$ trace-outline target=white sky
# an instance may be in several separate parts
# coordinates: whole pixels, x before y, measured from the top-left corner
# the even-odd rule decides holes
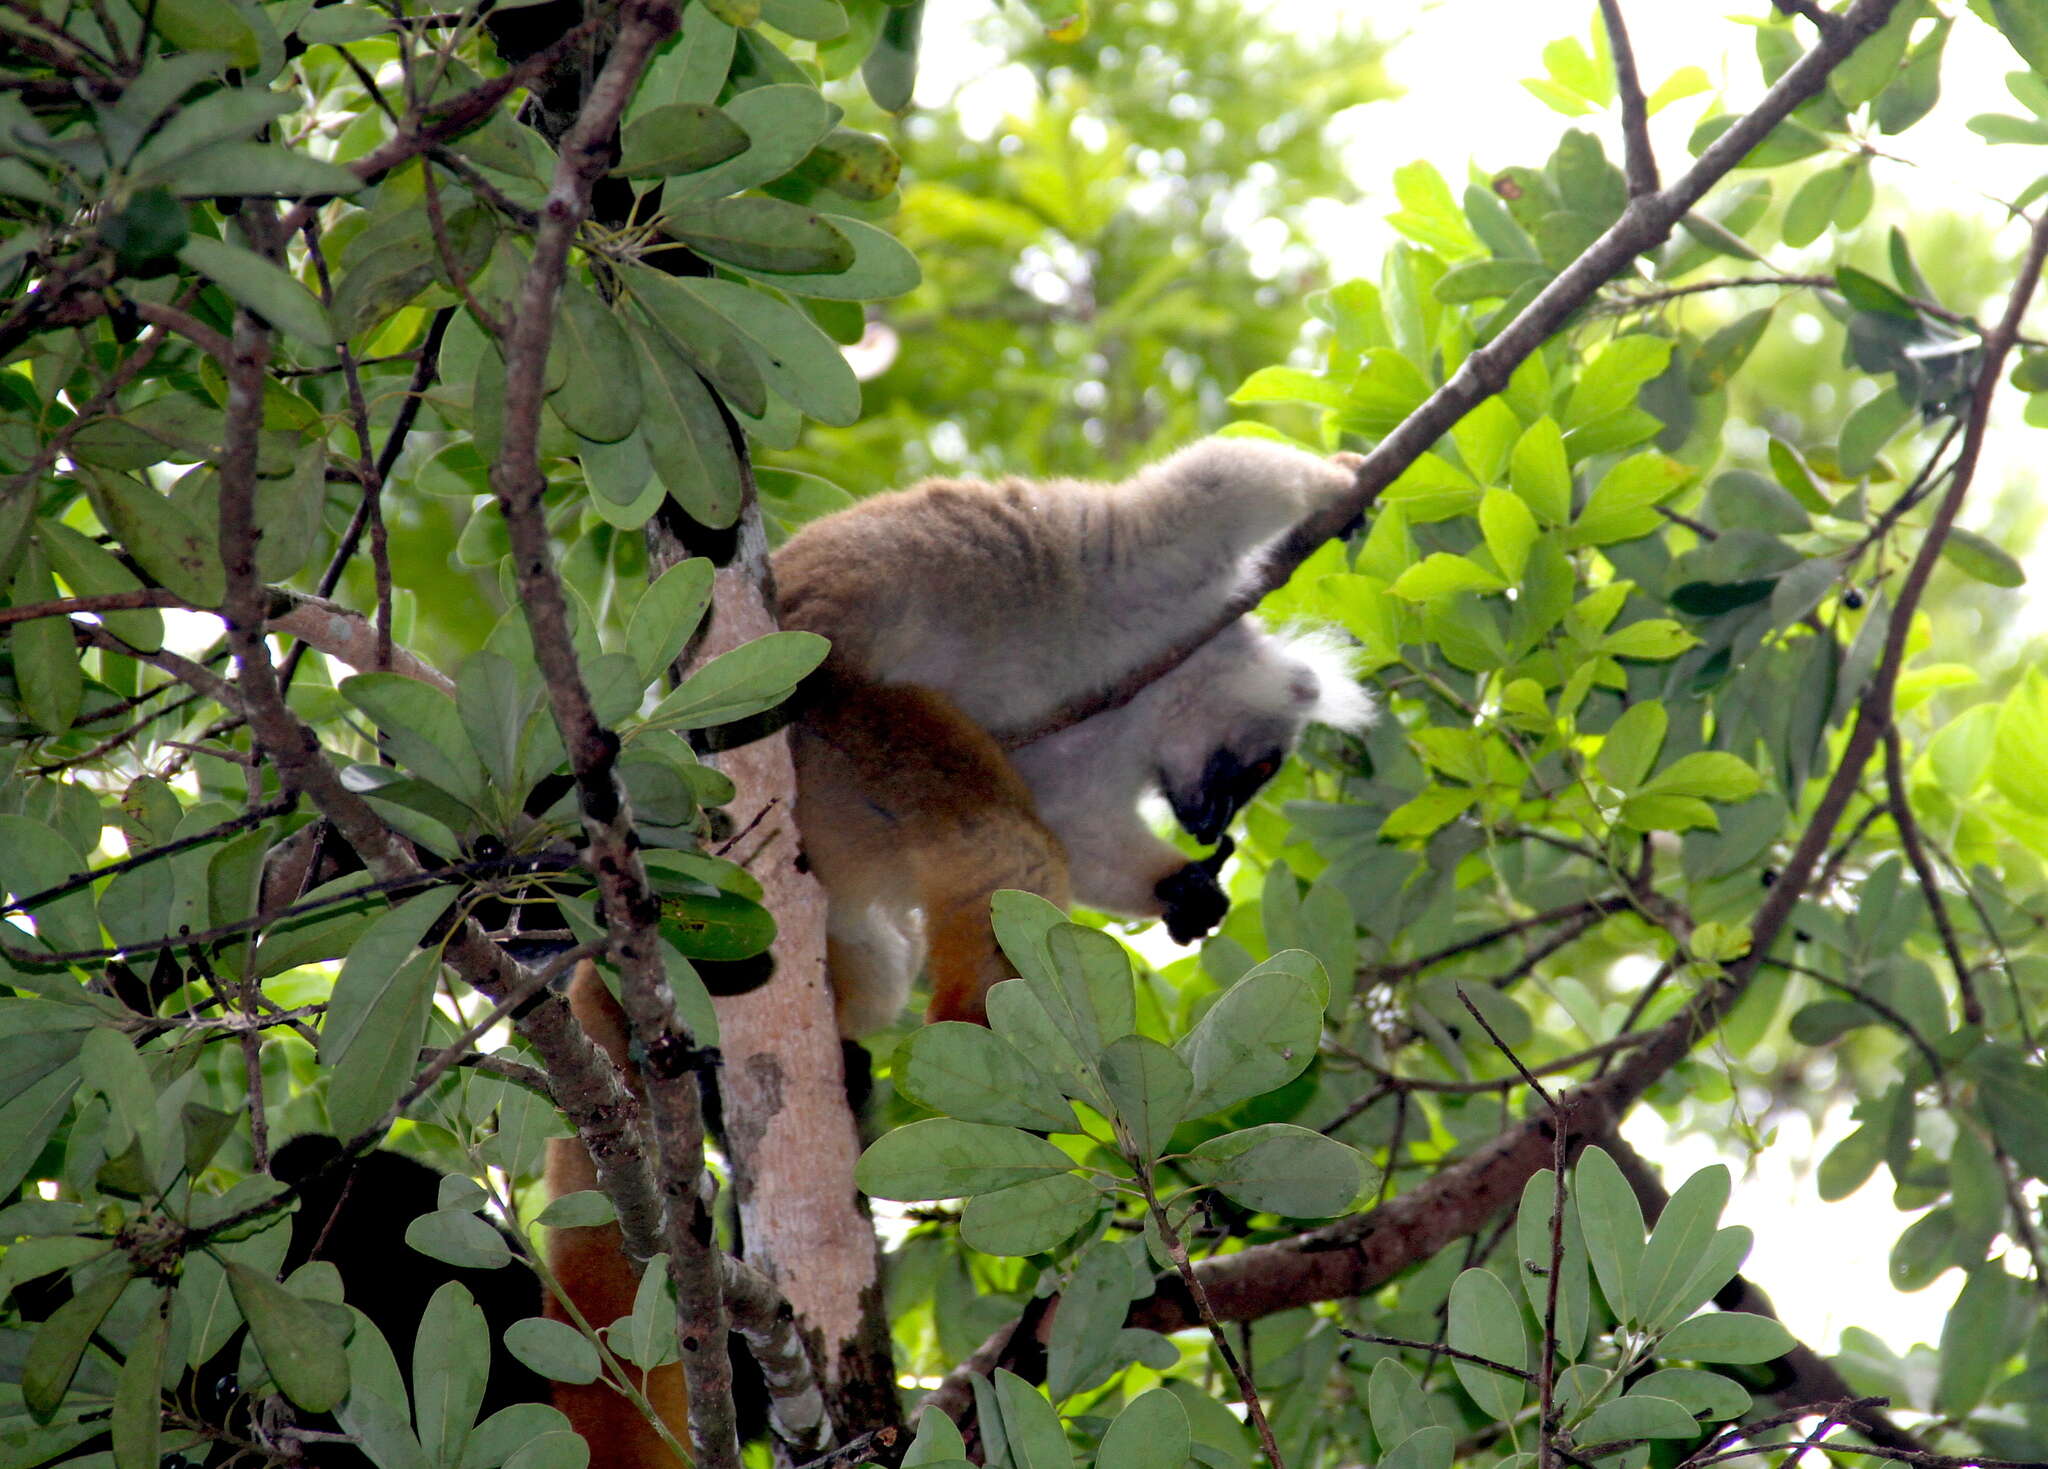
[[[1458,187],[1468,157],[1489,168],[1542,161],[1566,127],[1594,128],[1619,162],[1618,126],[1610,114],[1568,120],[1536,99],[1519,81],[1542,74],[1541,47],[1567,34],[1584,39],[1597,8],[1576,0],[1246,0],[1265,5],[1279,21],[1310,33],[1339,19],[1369,18],[1384,36],[1403,35],[1387,66],[1407,95],[1335,118],[1330,141],[1342,149],[1358,193],[1311,210],[1308,227],[1339,277],[1377,275],[1377,262],[1395,236],[1382,220],[1392,207],[1393,169],[1425,155]],[[1954,1270],[1914,1295],[1891,1289],[1887,1253],[1907,1217],[1892,1209],[1885,1170],[1849,1201],[1821,1204],[1809,1171],[1850,1126],[1838,1112],[1813,1139],[1800,1118],[1785,1122],[1776,1146],[1754,1159],[1728,1158],[1738,1178],[1725,1222],[1749,1224],[1758,1240],[1746,1268],[1800,1339],[1825,1352],[1836,1349],[1843,1326],[1864,1326],[1900,1352],[1916,1341],[1933,1343],[1961,1281]],[[1987,233],[2014,230],[1989,196],[2013,196],[2047,164],[2015,147],[1991,147],[1962,126],[1974,112],[2022,110],[2003,86],[2003,75],[2023,64],[2002,39],[1958,6],[1944,65],[1944,97],[1932,115],[1897,141],[1898,161],[1878,160],[1874,180],[1912,193],[1916,209],[1938,208],[1981,218]],[[1668,0],[1623,0],[1643,83],[1650,92],[1679,66],[1700,66],[1739,110],[1761,90],[1748,28],[1729,23],[1730,15],[1765,13],[1763,1],[1733,7],[1681,5]],[[991,134],[1033,95],[1028,76],[965,35],[988,0],[970,1],[928,14],[919,106],[956,109],[971,132]],[[1626,1131],[1646,1155],[1663,1162],[1669,1184],[1716,1158],[1704,1139],[1670,1140],[1654,1114],[1641,1108]],[[1656,150],[1667,179],[1688,165],[1684,140],[1711,99],[1703,94],[1674,103],[1652,121]],[[2007,429],[1987,445],[1986,481],[2033,471],[2039,441],[2019,425],[2010,402]],[[1787,269],[1825,268],[1826,239],[1804,261],[1794,252],[1776,262]],[[2023,614],[2033,621],[2044,604],[2037,597]]]

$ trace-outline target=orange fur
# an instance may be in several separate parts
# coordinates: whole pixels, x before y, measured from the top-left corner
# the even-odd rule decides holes
[[[548,1233],[548,1263],[557,1281],[589,1324],[602,1327],[631,1313],[639,1282],[639,1266],[625,1255],[619,1227],[615,1224],[553,1229]],[[555,1383],[552,1401],[589,1445],[592,1464],[607,1469],[682,1469],[683,1463],[630,1401],[601,1382],[586,1384]],[[591,963],[579,964],[567,995],[573,1014],[593,1041],[638,1082],[628,1057],[626,1019]],[[680,1365],[672,1363],[643,1374],[638,1385],[678,1442],[688,1443],[688,1399]],[[598,1187],[594,1162],[577,1137],[551,1139],[548,1150],[547,1181],[550,1198]],[[561,1303],[550,1295],[545,1314],[561,1321],[569,1318]]]
[[[990,898],[999,888],[1025,888],[1065,907],[1069,893],[1062,845],[1037,816],[1031,792],[997,743],[944,696],[913,684],[880,685],[843,681],[827,684],[796,730],[797,818],[810,864],[831,894],[836,915],[892,908],[907,922],[909,906],[923,913],[932,993],[927,1019],[985,1022],[983,999],[990,985],[1015,974],[989,927]],[[869,957],[859,952],[842,925],[835,925],[828,960],[845,1033],[859,1035],[889,1022],[905,998],[885,981],[871,979]]]

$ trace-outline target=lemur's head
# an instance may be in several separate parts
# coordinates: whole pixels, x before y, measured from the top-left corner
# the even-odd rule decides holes
[[[1199,843],[1216,843],[1233,818],[1277,772],[1308,722],[1318,722],[1349,730],[1364,729],[1375,715],[1372,700],[1351,675],[1349,654],[1333,635],[1314,632],[1271,633],[1247,618],[1225,629],[1188,660],[1187,675],[1172,681],[1176,705],[1161,722],[1166,734],[1159,746],[1159,783],[1178,821]]]

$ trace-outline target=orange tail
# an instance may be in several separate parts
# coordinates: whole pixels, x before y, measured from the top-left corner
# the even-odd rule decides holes
[[[562,1289],[591,1326],[605,1326],[631,1313],[639,1282],[639,1266],[625,1256],[620,1229],[615,1224],[552,1229],[548,1241],[548,1262]],[[607,1469],[683,1469],[684,1464],[630,1400],[601,1382],[586,1384],[554,1383],[553,1402],[589,1444],[592,1464]],[[592,965],[586,962],[578,966],[568,994],[572,1012],[590,1037],[630,1074],[625,1017]],[[688,1444],[688,1398],[680,1364],[672,1363],[644,1373],[637,1385],[678,1442]],[[547,1179],[550,1198],[598,1187],[595,1166],[579,1139],[572,1136],[549,1141]],[[568,1313],[552,1295],[545,1304],[548,1317],[567,1321]]]

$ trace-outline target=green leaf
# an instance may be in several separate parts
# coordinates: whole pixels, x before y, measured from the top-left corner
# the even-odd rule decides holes
[[[1047,1345],[1046,1390],[1056,1403],[1098,1382],[1109,1370],[1130,1302],[1134,1280],[1130,1258],[1121,1244],[1100,1240],[1084,1250],[1068,1277]]]
[[[1762,781],[1758,772],[1737,756],[1723,752],[1703,751],[1683,756],[1660,772],[1641,788],[1643,794],[1688,796],[1725,802],[1741,802],[1761,789]]]
[[[1179,1469],[1189,1456],[1192,1446],[1187,1412],[1172,1392],[1156,1387],[1130,1400],[1104,1433],[1095,1459],[1096,1469]]]
[[[432,1294],[419,1325],[413,1360],[413,1408],[421,1445],[436,1464],[458,1464],[484,1395],[489,1359],[491,1334],[483,1313],[468,1290],[457,1281],[446,1281]]]
[[[36,522],[36,539],[48,557],[50,569],[77,595],[92,595],[138,589],[142,584],[121,561],[91,538],[57,521],[42,518]],[[109,611],[96,614],[104,627],[141,652],[156,652],[163,644],[163,616],[159,610],[147,608],[133,611]],[[28,599],[17,596],[17,603]]]
[[[1277,404],[1299,403],[1334,410],[1342,406],[1345,399],[1344,388],[1332,378],[1288,366],[1267,366],[1254,371],[1227,400],[1234,405]]]
[[[1699,639],[1670,619],[1644,619],[1619,628],[1603,637],[1599,644],[1600,651],[1612,657],[1662,661],[1674,657],[1699,643]]]
[[[1966,121],[1967,128],[1993,145],[2010,144],[2037,146],[2048,144],[2048,121],[1997,113],[1987,113],[1973,116]]]
[[[46,733],[59,736],[68,730],[79,712],[83,695],[83,678],[72,624],[69,616],[47,616],[16,623],[8,629],[7,645],[13,657],[13,672],[22,709]],[[33,540],[26,546],[9,596],[13,605],[24,606],[56,600],[57,589],[41,544]]]
[[[710,605],[714,567],[707,558],[698,557],[676,564],[647,587],[633,608],[626,645],[633,650],[642,681],[651,683],[668,669],[695,633]]]
[[[1014,1469],[1073,1469],[1073,1459],[1059,1415],[1048,1400],[1022,1378],[1000,1366],[993,1373],[996,1400],[1000,1406],[1002,1429]]]
[[[896,189],[902,173],[902,158],[886,139],[876,134],[837,126],[806,157],[790,177],[791,184],[811,190],[824,189],[859,203],[875,203],[888,199]]]
[[[1105,1048],[1098,1066],[1122,1152],[1135,1162],[1149,1161],[1165,1150],[1169,1137],[1185,1114],[1194,1081],[1189,1065],[1163,1043],[1134,1034],[1119,1037]]]
[[[707,258],[757,271],[781,274],[829,275],[845,271],[854,263],[855,253],[850,239],[826,216],[780,200],[756,197],[738,197],[672,207],[663,216],[670,232]]]
[[[445,1208],[414,1217],[404,1231],[404,1243],[420,1253],[462,1269],[496,1269],[510,1262],[511,1254],[503,1236],[482,1218],[465,1208]]]
[[[473,750],[456,700],[437,688],[407,676],[391,673],[368,673],[345,678],[338,687],[342,696],[372,719],[393,756],[407,771],[476,810],[484,804],[487,786],[485,772]]]
[[[666,487],[655,472],[644,436],[637,430],[623,439],[609,444],[579,439],[577,456],[583,468],[585,480],[592,493],[591,506],[609,525],[634,531],[644,526],[666,499]]]
[[[1497,483],[1505,472],[1515,443],[1522,430],[1514,410],[1496,395],[1484,400],[1454,425],[1452,434],[1462,459],[1476,481],[1483,484]]]
[[[580,1434],[565,1427],[528,1438],[504,1462],[503,1469],[586,1469],[591,1459],[588,1444]]]
[[[1537,419],[1520,437],[1512,453],[1510,463],[1511,487],[1527,504],[1540,522],[1551,527],[1565,525],[1571,518],[1571,474],[1560,428],[1548,416]]]
[[[2017,588],[2026,582],[2026,573],[2021,563],[2007,551],[1985,537],[1961,527],[1952,527],[1940,550],[1942,557],[1967,575],[1980,582],[2006,589]]]
[[[1625,792],[1633,791],[1641,785],[1651,769],[1663,744],[1668,724],[1668,716],[1662,702],[1651,700],[1629,706],[1608,730],[1596,758],[1596,768],[1610,784]]]
[[[1997,790],[2021,809],[2037,815],[2048,814],[2048,784],[2042,781],[2042,772],[2048,769],[2048,679],[2037,669],[2031,669],[2000,705],[1994,727],[1990,773]]]
[[[1703,1252],[1714,1237],[1731,1188],[1727,1167],[1715,1165],[1695,1173],[1672,1195],[1646,1243],[1637,1280],[1641,1320],[1648,1329],[1657,1330],[1677,1319],[1669,1314],[1682,1299]]]
[[[1539,1326],[1547,1308],[1550,1287],[1547,1273],[1551,1256],[1551,1214],[1559,1204],[1554,1189],[1555,1172],[1546,1168],[1532,1175],[1524,1187],[1516,1219],[1517,1272]],[[1576,1356],[1583,1343],[1590,1318],[1590,1297],[1587,1256],[1577,1217],[1568,1196],[1563,1200],[1562,1243],[1556,1313],[1557,1346],[1568,1358]]]
[[[749,148],[748,132],[719,108],[700,101],[682,101],[655,107],[629,121],[621,133],[621,160],[614,172],[626,178],[668,178],[694,173],[738,156]]]
[[[861,400],[860,387],[840,350],[805,314],[767,293],[736,282],[683,277],[676,284],[725,320],[745,343],[768,388],[810,416],[828,424],[846,426],[858,420]]]
[[[1659,1357],[1750,1365],[1773,1360],[1791,1350],[1797,1343],[1788,1330],[1775,1319],[1744,1312],[1715,1311],[1686,1320],[1664,1335],[1657,1347]]]
[[[1431,1426],[1417,1430],[1380,1459],[1378,1469],[1451,1469],[1456,1444],[1452,1431],[1447,1427]]]
[[[1524,500],[1509,491],[1492,487],[1486,491],[1481,501],[1478,519],[1487,545],[1502,573],[1511,580],[1518,581],[1522,578],[1531,548],[1542,533]]]
[[[171,1290],[160,1290],[132,1343],[121,1369],[115,1393],[111,1421],[111,1438],[116,1469],[159,1469],[164,1409],[162,1394],[163,1359],[170,1328]]]
[[[964,1120],[1044,1131],[1074,1131],[1076,1124],[1072,1108],[1059,1091],[1057,1084],[1007,1040],[982,1026],[956,1022],[941,1022],[920,1027],[906,1044],[894,1073],[898,1089],[921,1106]]]
[[[311,11],[295,28],[295,35],[308,44],[343,45],[386,33],[392,28],[389,17],[375,11],[342,5],[333,5]]]
[[[1699,1434],[1699,1425],[1687,1409],[1671,1400],[1633,1390],[1625,1396],[1599,1406],[1573,1430],[1573,1438],[1579,1445],[1590,1446],[1626,1440],[1668,1437],[1688,1438]]]
[[[1464,557],[1445,552],[1434,552],[1402,573],[1389,589],[1392,595],[1414,601],[1435,601],[1466,592],[1492,593],[1506,590],[1509,584],[1499,575]]]
[[[347,1394],[350,1381],[343,1340],[317,1305],[289,1292],[274,1279],[231,1259],[225,1266],[233,1298],[278,1388],[296,1405],[310,1412],[330,1412]]]
[[[650,725],[699,729],[729,722],[772,708],[789,696],[799,681],[820,664],[830,647],[828,640],[808,632],[785,631],[768,634],[711,659],[695,671],[647,717]]]
[[[190,153],[220,142],[245,138],[262,126],[298,109],[298,98],[254,86],[218,90],[175,106],[166,120],[144,142],[127,165],[130,178],[138,188],[160,182],[177,184],[176,167]],[[351,173],[351,184],[359,187]]]
[[[590,291],[572,282],[563,285],[554,347],[565,356],[567,367],[563,383],[548,397],[548,404],[564,423],[583,438],[600,442],[615,442],[632,433],[642,417],[641,380],[633,344],[611,308]]]
[[[1073,1167],[1072,1159],[1052,1144],[1017,1129],[940,1118],[913,1123],[885,1134],[866,1150],[856,1168],[856,1182],[863,1191],[879,1199],[918,1200],[963,1197],[1006,1189],[1020,1183],[1066,1173]]]
[[[733,961],[767,952],[776,932],[773,916],[755,900],[731,892],[708,895],[682,893],[662,898],[661,934],[686,958]]]
[[[1856,167],[1854,161],[1825,169],[1808,177],[1787,205],[1782,228],[1782,238],[1787,245],[1801,248],[1814,242],[1832,226],[1835,213],[1848,192]]]
[[[1566,428],[1577,428],[1633,406],[1640,387],[1666,370],[1674,345],[1670,339],[1640,333],[1621,337],[1607,344],[1581,372],[1571,394],[1563,422]]]
[[[1688,386],[1695,395],[1703,395],[1725,385],[1748,358],[1771,321],[1774,308],[1766,307],[1751,312],[1721,327],[1711,334],[1687,366]]]
[[[711,382],[725,399],[743,414],[759,415],[766,406],[766,385],[748,345],[730,323],[680,285],[677,279],[646,267],[628,266],[621,271],[622,281],[667,343]],[[647,383],[651,399],[654,384]]]
[[[744,130],[750,145],[736,156],[667,180],[663,191],[667,206],[716,199],[771,182],[794,170],[839,121],[843,113],[810,84],[780,83],[751,88],[730,97],[723,106],[724,117]]]
[[[1267,965],[1248,973],[1212,1005],[1175,1048],[1193,1072],[1194,1089],[1186,1104],[1188,1117],[1207,1116],[1286,1085],[1313,1061],[1321,1038],[1322,1005],[1307,980]]]
[[[1733,1420],[1748,1412],[1753,1403],[1750,1394],[1738,1384],[1717,1373],[1687,1368],[1667,1368],[1650,1373],[1635,1384],[1629,1395],[1664,1398],[1676,1402],[1697,1418],[1717,1422]]]
[[[633,333],[640,347],[644,409],[639,428],[650,460],[666,491],[691,518],[711,529],[727,527],[737,519],[745,494],[738,456],[725,422],[702,379],[665,334],[637,330]]]
[[[1883,449],[1899,431],[1918,418],[1918,409],[1894,386],[1857,407],[1844,422],[1839,445],[1839,466],[1844,475],[1857,478],[1868,474],[1876,464]]]
[[[1527,1370],[1530,1352],[1519,1307],[1499,1277],[1484,1269],[1473,1268],[1462,1271],[1451,1286],[1448,1303],[1447,1342],[1451,1347],[1515,1369]],[[1495,1371],[1455,1357],[1450,1363],[1458,1380],[1482,1411],[1504,1422],[1519,1412],[1528,1395],[1526,1380],[1510,1373]]]
[[[117,473],[94,471],[84,477],[96,515],[147,573],[175,594],[200,608],[217,607],[225,595],[225,574],[220,561],[215,537],[204,532],[182,508],[153,488]]]
[[[853,261],[846,269],[824,273],[788,272],[773,275],[768,282],[791,295],[823,300],[858,301],[885,299],[905,294],[919,286],[923,274],[915,256],[887,231],[859,220],[834,215],[830,224],[852,245]],[[739,274],[757,274],[755,270],[740,262],[732,262]]]
[[[457,890],[442,888],[409,900],[381,914],[353,945],[335,982],[321,1031],[320,1060],[338,1073],[330,1088],[339,1084],[344,1073],[369,1073],[348,1118],[334,1117],[335,1099],[330,1090],[330,1119],[343,1137],[351,1136],[377,1120],[412,1074],[437,971],[437,951],[415,952],[424,935],[452,905]],[[411,1045],[394,1057],[391,1046],[411,1036]]]
[[[262,47],[255,30],[231,0],[128,0],[131,7],[140,16],[149,18],[155,31],[183,51],[224,53],[238,68],[251,69],[261,65]]]
[[[2005,1362],[2013,1280],[2002,1265],[1994,1261],[1973,1268],[1942,1327],[1934,1401],[1935,1410],[1957,1421],[1965,1420],[1982,1401],[1998,1368]]]
[[[1045,1253],[1072,1237],[1095,1217],[1103,1203],[1092,1184],[1070,1173],[1062,1173],[971,1198],[961,1215],[960,1238],[972,1248],[991,1255],[1022,1256]]]
[[[1291,1124],[1271,1123],[1209,1139],[1186,1156],[1186,1165],[1193,1177],[1246,1207],[1294,1218],[1327,1218],[1346,1211],[1365,1184],[1363,1161],[1355,1151],[1336,1140]]]
[[[1575,1167],[1574,1196],[1589,1258],[1606,1300],[1622,1323],[1636,1323],[1637,1279],[1644,1249],[1642,1211],[1620,1170],[1607,1153],[1598,1147],[1587,1147]]]
[[[353,172],[336,164],[268,144],[245,141],[223,141],[194,151],[177,160],[175,167],[162,170],[165,185],[181,199],[203,199],[218,196],[244,196],[292,199],[347,195],[362,189],[364,183]],[[235,249],[252,259],[262,258],[204,236],[192,236],[180,256],[188,265],[214,276],[223,289],[241,299],[230,282],[217,276],[214,267],[188,253],[192,244],[219,249]],[[265,265],[287,280],[287,273],[265,261]],[[301,331],[314,341],[332,339]],[[284,327],[287,322],[272,315],[273,322]],[[253,309],[262,310],[254,301],[244,301]]]
[[[647,1370],[678,1359],[678,1328],[674,1290],[667,1272],[668,1255],[664,1252],[652,1256],[642,1269],[631,1314],[607,1329],[607,1344],[615,1354],[637,1367]]]
[[[87,1286],[74,1286],[74,1295],[39,1325],[21,1366],[20,1386],[24,1403],[37,1420],[47,1422],[64,1400],[90,1339],[132,1278],[124,1272],[105,1275]]]
[[[192,236],[177,255],[186,266],[214,281],[229,297],[277,329],[310,342],[325,344],[338,340],[324,308],[310,292],[285,270],[247,249],[203,236]]]
[[[1836,275],[1838,288],[1849,304],[1859,310],[1918,324],[1919,314],[1908,300],[1890,286],[1863,271],[1845,265],[1838,268]]]
[[[542,1317],[531,1317],[515,1322],[504,1334],[504,1345],[511,1354],[535,1372],[551,1380],[579,1384],[596,1381],[600,1371],[599,1357],[595,1346],[578,1330],[564,1322]]]
[[[1603,476],[1572,525],[1571,545],[1602,545],[1641,537],[1655,531],[1663,522],[1654,507],[1674,494],[1690,479],[1690,471],[1680,462],[1658,453],[1641,453],[1620,461]]]
[[[0,815],[0,884],[16,900],[62,885],[89,870],[87,861],[56,828],[46,822],[11,813]],[[33,911],[39,937],[46,944],[62,950],[99,948],[102,939],[93,889],[89,883],[57,899],[38,904]]]
[[[916,75],[924,0],[911,0],[906,4],[888,8],[877,43],[862,63],[862,77],[872,100],[885,111],[899,114],[908,110],[911,103]]]
[[[1553,273],[1542,261],[1528,259],[1487,259],[1466,262],[1451,269],[1435,284],[1434,291],[1437,299],[1448,304],[1465,304],[1490,299],[1506,298],[1530,283],[1547,283]]]
[[[1999,30],[2035,73],[2048,77],[2048,15],[2028,0],[1987,0]]]
[[[1388,347],[1371,352],[1362,368],[1347,389],[1344,407],[1339,420],[1345,427],[1372,437],[1384,436],[1410,414],[1429,395],[1430,385],[1419,368],[1398,352]]]

